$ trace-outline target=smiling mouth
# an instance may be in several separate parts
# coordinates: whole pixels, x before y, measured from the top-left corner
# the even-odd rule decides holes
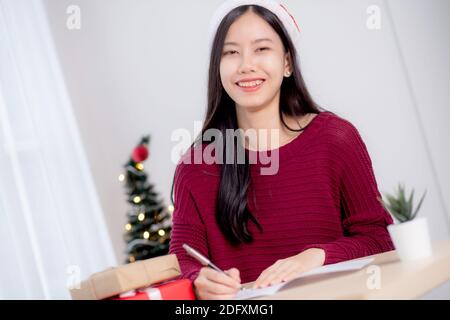
[[[239,83],[236,83],[237,88],[238,87],[245,92],[252,92],[258,90],[264,83],[266,81],[261,79],[260,81],[254,81],[254,82],[243,85],[239,85]]]

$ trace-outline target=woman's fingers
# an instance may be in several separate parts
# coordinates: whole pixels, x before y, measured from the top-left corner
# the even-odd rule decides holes
[[[206,278],[212,282],[223,285],[227,286],[230,288],[235,289],[239,289],[241,286],[240,281],[226,274],[224,274],[213,269],[209,268],[209,270],[206,270],[205,273]]]
[[[283,282],[285,281],[289,281],[295,278],[300,274],[297,270],[294,270],[284,276],[282,280]]]
[[[253,288],[262,287],[275,284],[282,282],[284,277],[296,269],[296,266],[288,263],[286,263],[281,265],[277,268],[273,268],[270,272],[267,272],[261,275],[255,282],[253,286]]]
[[[200,299],[230,299],[234,297],[241,287],[240,282],[239,270],[235,268],[225,271],[227,273],[220,272],[208,267],[203,267],[200,271],[199,275],[194,282],[196,294]]]
[[[216,295],[232,295],[236,294],[239,290],[239,289],[230,287],[222,284],[216,283],[214,283],[204,289],[208,292],[208,293]]]
[[[275,264],[264,270],[263,271],[255,281],[253,288],[255,288],[261,284],[268,276],[274,272],[278,266],[278,264]]]
[[[219,294],[208,292],[206,292],[205,295],[205,299],[208,300],[229,300],[234,299],[235,295],[235,293],[233,294]]]
[[[278,272],[274,273],[261,283],[261,286],[266,287],[264,286],[271,285],[272,285],[280,283],[287,273],[290,273],[290,270],[288,269],[284,270],[279,270]]]
[[[239,270],[236,268],[231,268],[231,269],[224,271],[228,274],[234,279],[238,281],[240,283],[241,283],[240,274]]]
[[[262,287],[268,284],[271,279],[275,276],[276,273],[277,275],[280,271],[281,266],[278,264],[279,265],[274,265],[263,271],[259,277],[258,277],[253,286],[253,288]]]

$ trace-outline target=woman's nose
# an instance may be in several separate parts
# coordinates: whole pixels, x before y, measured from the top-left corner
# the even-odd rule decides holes
[[[239,68],[239,73],[245,73],[254,70],[254,62],[253,57],[249,54],[242,54],[240,63]]]

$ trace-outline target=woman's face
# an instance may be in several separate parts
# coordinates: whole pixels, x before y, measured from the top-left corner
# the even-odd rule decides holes
[[[281,39],[278,35],[266,21],[253,12],[248,11],[236,20],[230,27],[226,36],[220,64],[220,72],[221,82],[225,90],[228,94],[235,102],[237,107],[250,108],[264,107],[279,97],[280,88],[285,72],[287,71],[291,72],[289,53],[285,53]],[[249,78],[263,79],[265,81],[255,90],[241,87],[236,83]],[[265,40],[256,41],[260,38]]]

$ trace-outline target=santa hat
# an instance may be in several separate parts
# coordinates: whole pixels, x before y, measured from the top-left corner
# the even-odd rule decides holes
[[[218,28],[223,18],[231,11],[235,8],[244,5],[258,5],[269,10],[279,18],[287,32],[298,52],[298,46],[300,33],[300,29],[295,19],[283,4],[277,0],[226,0],[217,8],[211,19],[209,29],[209,49],[212,50],[212,44]]]

